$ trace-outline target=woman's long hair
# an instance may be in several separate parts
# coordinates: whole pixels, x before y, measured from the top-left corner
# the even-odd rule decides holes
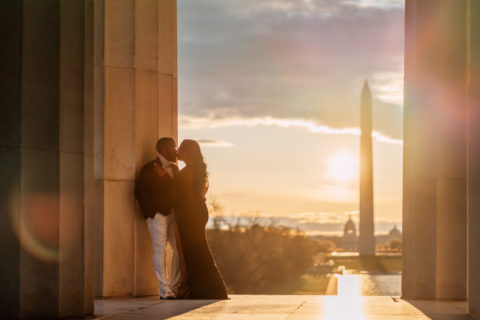
[[[207,166],[204,160],[203,156],[201,152],[200,146],[197,141],[190,139],[186,139],[182,141],[180,148],[185,148],[185,149],[191,162],[193,166],[194,172],[194,180],[196,185],[202,188],[208,183],[208,179]]]

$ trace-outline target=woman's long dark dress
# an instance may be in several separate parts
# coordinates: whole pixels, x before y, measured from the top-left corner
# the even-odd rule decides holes
[[[177,222],[186,266],[189,289],[189,298],[194,299],[227,299],[228,297],[223,280],[216,265],[206,239],[205,229],[208,218],[208,212],[203,193],[205,185],[205,180],[194,165],[188,165],[177,174],[176,181],[177,193],[176,206]]]

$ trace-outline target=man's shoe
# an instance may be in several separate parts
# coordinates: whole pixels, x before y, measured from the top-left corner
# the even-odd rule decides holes
[[[173,300],[176,299],[176,295],[171,291],[173,290],[169,290],[165,293],[167,294],[162,295],[161,293],[160,298],[161,299]]]

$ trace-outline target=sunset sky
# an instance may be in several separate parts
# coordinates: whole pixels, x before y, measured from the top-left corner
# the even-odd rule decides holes
[[[401,221],[402,179],[403,55],[403,32],[404,0],[179,0],[178,4],[179,96],[179,139],[190,138],[201,140],[210,174],[211,186],[209,194],[223,204],[227,215],[252,215],[284,217],[300,223],[304,226],[325,223],[338,226],[344,223],[350,213],[355,221],[358,217],[358,177],[360,92],[365,78],[369,81],[373,96],[375,217],[379,231]]]

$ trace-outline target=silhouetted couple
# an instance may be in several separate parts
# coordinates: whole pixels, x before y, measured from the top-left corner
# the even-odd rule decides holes
[[[208,245],[205,233],[205,227],[208,220],[208,210],[204,200],[208,187],[208,181],[206,168],[199,144],[193,140],[184,140],[178,150],[178,160],[185,162],[186,166],[180,172],[177,166],[177,149],[174,139],[166,137],[158,140],[156,147],[158,155],[156,159],[150,162],[143,167],[136,181],[135,193],[144,214],[153,244],[153,256],[154,268],[160,289],[160,298],[165,299],[185,298],[198,299],[224,299],[228,298],[223,280],[218,270]],[[166,252],[167,242],[172,247],[173,254],[169,278],[166,271]]]

